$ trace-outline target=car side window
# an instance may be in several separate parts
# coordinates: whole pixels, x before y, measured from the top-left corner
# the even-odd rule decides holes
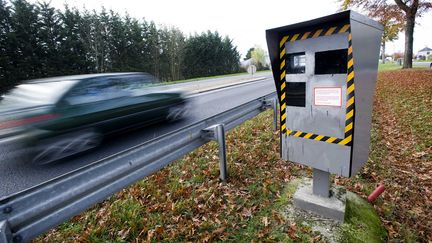
[[[138,89],[140,88],[140,84],[138,76],[134,75],[132,76],[130,76],[122,77],[122,81],[123,83],[122,87],[127,90],[133,90]]]
[[[71,105],[83,104],[101,101],[127,96],[128,93],[122,88],[123,84],[120,78],[109,78],[104,77],[100,78],[97,78],[85,80],[79,86],[74,87],[64,100]]]
[[[125,88],[131,90],[135,90],[144,88],[150,86],[154,83],[154,77],[150,75],[144,75],[134,75],[123,77],[123,81],[125,84]]]
[[[104,82],[105,84],[102,89],[103,95],[106,100],[128,96],[130,95],[130,91],[127,90],[127,83],[125,83],[123,78],[121,77],[108,77]]]

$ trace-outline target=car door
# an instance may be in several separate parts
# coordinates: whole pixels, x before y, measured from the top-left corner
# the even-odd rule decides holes
[[[59,102],[58,109],[62,116],[62,124],[64,130],[69,130],[87,128],[91,127],[100,130],[103,132],[108,132],[115,127],[116,120],[121,114],[121,109],[125,104],[129,95],[126,91],[122,89],[120,83],[106,77],[97,77],[99,78],[94,78],[83,80],[75,87]]]

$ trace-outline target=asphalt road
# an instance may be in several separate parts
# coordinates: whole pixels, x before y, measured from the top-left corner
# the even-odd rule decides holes
[[[431,62],[429,61],[427,62],[413,62],[413,67],[427,67],[432,68],[431,66]]]
[[[191,108],[187,117],[180,121],[172,123],[161,123],[130,132],[120,134],[114,137],[108,138],[102,143],[100,147],[86,153],[54,163],[46,165],[34,165],[29,163],[0,159],[0,199],[12,194],[39,184],[104,158],[172,131],[217,114],[275,91],[273,80],[270,73],[266,73],[256,75],[267,77],[263,80],[201,93],[190,96]],[[204,83],[215,81],[214,79],[209,80],[198,81]],[[180,85],[189,86],[188,82]],[[243,77],[235,77],[240,80]],[[221,79],[231,79],[229,77]]]

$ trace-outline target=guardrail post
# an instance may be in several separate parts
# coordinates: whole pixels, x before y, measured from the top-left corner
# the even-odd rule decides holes
[[[269,108],[273,109],[273,130],[276,131],[277,131],[278,117],[278,112],[279,114],[278,107],[278,102],[277,98],[273,98],[268,100],[266,99],[262,99],[263,105],[261,109],[264,110]]]
[[[277,123],[278,125],[278,112],[279,114],[278,107],[278,102],[277,98],[273,98],[272,101],[271,106],[273,110],[273,119],[274,117],[273,124],[273,130],[276,131],[278,130]]]
[[[0,243],[8,243],[12,241],[12,235],[8,222],[4,220],[0,222]]]
[[[228,176],[227,170],[226,159],[226,149],[225,136],[225,132],[224,125],[222,124],[218,124],[211,126],[203,130],[203,135],[201,136],[205,139],[214,140],[218,142],[219,148],[219,153],[220,173],[220,178],[222,181],[226,181]]]

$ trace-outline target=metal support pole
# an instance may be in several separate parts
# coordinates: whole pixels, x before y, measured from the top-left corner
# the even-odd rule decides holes
[[[271,104],[273,111],[274,120],[273,121],[273,130],[276,131],[278,130],[277,126],[278,122],[278,112],[279,114],[278,107],[278,102],[277,98],[273,98],[275,99],[272,99],[272,104]]]
[[[9,225],[7,221],[0,221],[0,243],[8,243],[12,241],[12,234]]]
[[[330,173],[328,172],[313,168],[313,194],[323,197],[327,197],[326,198],[330,197]]]
[[[220,178],[222,181],[226,181],[227,177],[227,173],[226,156],[226,150],[225,135],[224,126],[220,124],[216,126],[216,138],[218,142],[219,146],[219,150],[220,170]]]
[[[279,114],[278,107],[278,102],[277,98],[274,98],[270,99],[264,99],[262,100],[263,104],[262,108],[261,108],[263,111],[269,108],[273,109],[273,127],[274,131],[277,131],[278,117],[278,112]]]
[[[203,134],[204,133],[202,137],[206,139],[213,140],[217,141],[219,146],[219,154],[220,174],[220,178],[222,181],[226,181],[228,176],[227,170],[226,159],[226,151],[225,134],[224,125],[222,124],[217,124],[203,130]]]

